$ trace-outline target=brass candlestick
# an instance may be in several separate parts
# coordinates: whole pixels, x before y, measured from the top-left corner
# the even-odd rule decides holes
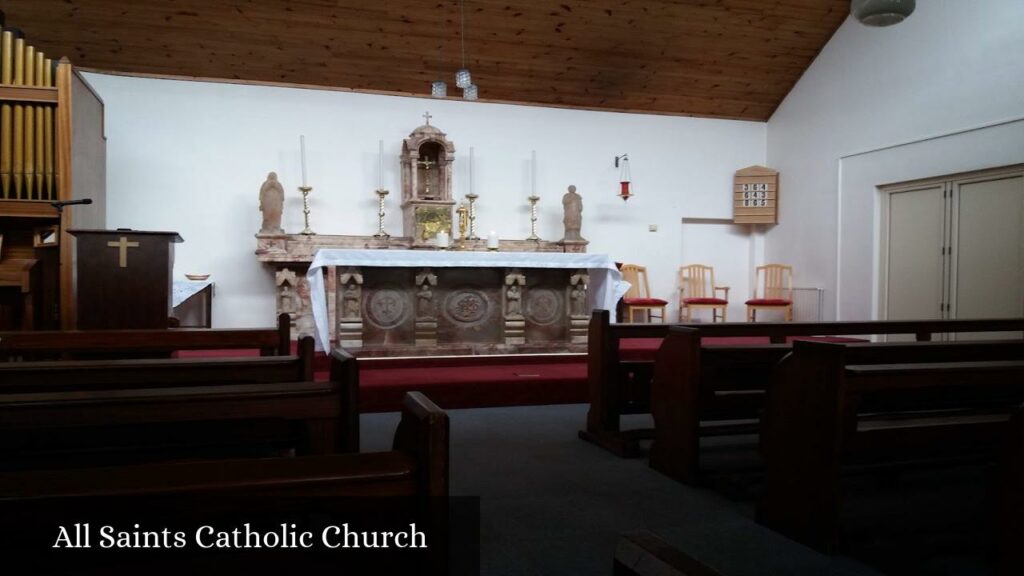
[[[540,198],[540,197],[534,194],[529,197],[531,216],[531,233],[527,240],[539,241],[540,239],[536,233],[537,210],[536,205]]]
[[[473,240],[478,240],[479,238],[475,232],[475,213],[474,204],[479,195],[472,192],[466,195],[468,202],[469,236],[468,234],[468,239]]]
[[[378,232],[373,236],[377,238],[387,238],[390,236],[384,230],[384,219],[385,217],[384,202],[385,197],[389,194],[389,191],[385,189],[378,189],[374,192],[378,195]]]
[[[464,250],[468,223],[468,210],[465,204],[461,204],[456,211],[458,216],[459,239],[458,250]]]
[[[305,227],[300,233],[306,235],[312,235],[316,233],[311,230],[309,224],[309,217],[310,211],[308,201],[308,196],[313,188],[309,186],[300,186],[299,189],[303,197],[303,208]]]

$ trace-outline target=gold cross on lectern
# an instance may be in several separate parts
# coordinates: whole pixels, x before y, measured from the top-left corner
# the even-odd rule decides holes
[[[129,242],[125,236],[121,236],[118,242],[114,242],[112,241],[107,243],[107,247],[112,247],[119,248],[119,267],[123,268],[127,268],[127,249],[139,247],[139,242]]]

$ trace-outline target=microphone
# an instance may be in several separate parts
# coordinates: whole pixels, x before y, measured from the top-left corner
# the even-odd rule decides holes
[[[59,201],[51,202],[51,205],[57,209],[58,213],[62,212],[64,207],[70,205],[86,205],[94,203],[91,198],[82,198],[84,199],[79,199],[63,201]]]

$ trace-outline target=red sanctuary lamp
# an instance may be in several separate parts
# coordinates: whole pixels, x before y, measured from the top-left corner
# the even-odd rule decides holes
[[[628,153],[615,157],[615,166],[620,169],[620,191],[618,195],[623,201],[627,201],[632,195],[630,189],[631,177],[630,175]]]

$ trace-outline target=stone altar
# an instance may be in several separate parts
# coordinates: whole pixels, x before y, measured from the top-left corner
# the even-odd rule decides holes
[[[559,253],[528,253],[348,250],[319,250],[307,274],[319,347],[332,340],[362,356],[385,355],[531,353],[585,350],[589,314],[593,308],[611,308],[626,288],[616,267],[606,255]],[[333,268],[334,290],[327,289],[323,271]],[[328,307],[333,298],[335,314],[332,322]]]
[[[415,246],[413,239],[405,236],[377,237],[372,236],[279,234],[256,233],[256,259],[274,270],[277,301],[277,313],[288,312],[292,319],[292,338],[315,333],[310,297],[310,289],[306,275],[312,261],[319,249],[402,250],[409,250]],[[586,252],[586,243],[563,243],[544,241],[508,240],[499,240],[499,253],[568,253],[581,254]],[[336,296],[338,276],[336,270],[328,270],[324,279],[327,304],[327,316],[331,325],[336,326],[338,321],[337,310],[338,300]],[[465,240],[466,252],[487,252],[487,239]],[[437,253],[436,248],[422,249],[423,254]],[[422,290],[424,281],[415,281],[416,291]],[[426,305],[436,305],[436,297],[429,300]],[[424,346],[431,338],[424,333]],[[429,284],[427,290],[432,292],[436,284]],[[425,331],[428,323],[422,326]]]

